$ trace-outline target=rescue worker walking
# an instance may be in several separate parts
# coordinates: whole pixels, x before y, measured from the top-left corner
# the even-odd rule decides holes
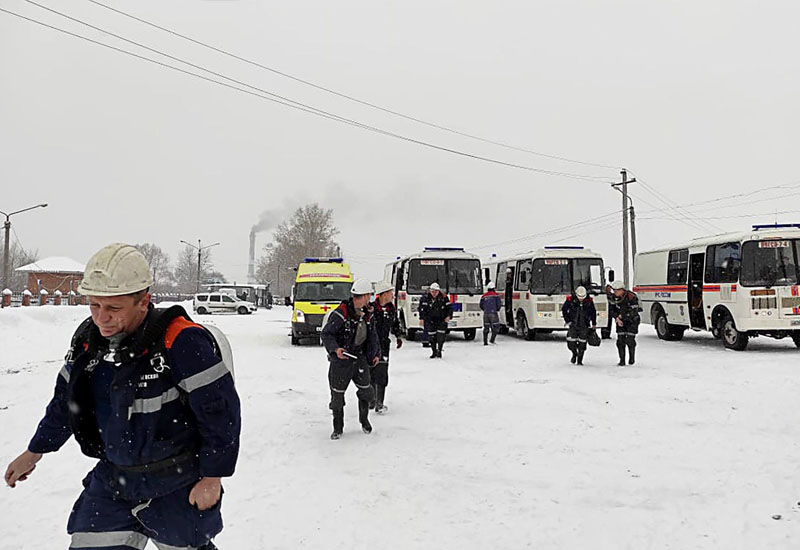
[[[575,294],[568,297],[562,307],[562,314],[568,327],[567,340],[568,349],[572,352],[571,363],[583,366],[583,360],[587,345],[589,330],[596,330],[596,310],[592,299],[582,285],[575,290]]]
[[[499,312],[502,307],[501,299],[495,290],[495,282],[489,282],[487,286],[487,291],[481,298],[480,303],[480,307],[484,314],[483,319],[483,336],[484,346],[488,346],[489,342],[488,336],[491,329],[491,344],[495,344],[496,337],[498,332],[500,323],[499,316]]]
[[[330,437],[334,440],[338,439],[343,435],[344,419],[345,393],[351,380],[356,384],[359,413],[359,421],[365,434],[371,433],[372,427],[368,419],[369,403],[375,398],[370,379],[370,367],[375,367],[379,361],[380,346],[373,316],[368,310],[369,300],[372,293],[372,285],[367,279],[359,279],[354,282],[351,289],[352,298],[341,303],[331,314],[321,333],[321,340],[326,349],[330,363],[328,377],[331,394],[330,408],[333,416],[333,431]]]
[[[181,306],[159,310],[150,303],[151,270],[146,259],[134,246],[112,243],[90,258],[78,291],[88,297],[91,315],[75,332],[66,361],[57,378],[54,395],[26,451],[9,465],[4,479],[11,488],[31,474],[44,453],[56,452],[73,435],[85,455],[100,460],[83,481],[84,489],[73,508],[67,526],[72,549],[143,549],[151,539],[160,548],[216,549],[211,540],[223,529],[220,504],[222,496],[221,478],[234,474],[239,448],[240,404],[227,358],[231,351],[202,326],[192,323]]]
[[[377,283],[375,288],[376,298],[372,305],[376,328],[380,346],[380,359],[378,363],[371,371],[372,384],[375,394],[374,407],[375,413],[382,414],[389,410],[384,404],[386,387],[388,386],[389,378],[388,373],[390,349],[392,344],[391,335],[395,337],[397,349],[401,348],[403,343],[401,329],[396,309],[394,305],[394,289],[391,283],[384,281]]]
[[[640,322],[640,313],[641,309],[639,305],[638,296],[633,292],[625,289],[621,281],[612,282],[613,295],[609,310],[609,314],[616,324],[617,340],[617,345],[619,356],[619,366],[625,366],[626,348],[628,352],[628,365],[635,365],[636,338]]]
[[[430,285],[428,293],[423,296],[420,300],[418,308],[420,319],[420,324],[424,326],[430,336],[432,352],[430,358],[442,358],[442,350],[446,339],[448,324],[452,317],[452,306],[447,296],[442,292],[438,283],[435,282]]]

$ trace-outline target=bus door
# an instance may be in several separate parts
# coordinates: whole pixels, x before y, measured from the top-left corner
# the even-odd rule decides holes
[[[504,307],[506,316],[506,325],[509,327],[515,327],[515,322],[513,312],[513,303],[514,281],[515,269],[513,264],[501,264],[505,273],[500,273],[500,266],[498,266],[498,277],[505,277]]]
[[[705,253],[690,254],[690,262],[688,288],[688,303],[690,315],[690,323],[693,328],[706,329],[703,299],[703,282]]]

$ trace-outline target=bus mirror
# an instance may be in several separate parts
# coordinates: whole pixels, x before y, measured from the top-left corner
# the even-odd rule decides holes
[[[614,269],[610,269],[608,272],[608,282],[609,284],[615,280],[616,280],[615,273]]]

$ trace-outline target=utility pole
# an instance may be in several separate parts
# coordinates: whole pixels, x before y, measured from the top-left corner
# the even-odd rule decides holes
[[[622,182],[620,183],[612,184],[612,187],[617,188],[621,187],[622,199],[622,207],[623,223],[622,227],[623,253],[623,283],[626,289],[629,289],[630,277],[629,273],[630,269],[629,234],[629,220],[628,222],[629,208],[628,184],[636,182],[636,178],[629,180],[627,177],[627,170],[621,170]]]
[[[198,242],[197,246],[191,243],[181,240],[180,242],[189,246],[197,250],[197,273],[196,292],[199,293],[200,291],[201,267],[201,259],[203,251],[220,244],[219,242],[206,246],[202,246],[200,238]]]
[[[37,205],[13,212],[7,213],[0,211],[0,213],[6,217],[4,224],[4,254],[3,277],[3,288],[9,288],[10,282],[10,233],[11,227],[10,216],[38,208],[43,208],[49,205],[46,203]]]
[[[632,256],[631,256],[634,260],[637,253],[637,241],[636,234],[635,215],[635,211],[634,206],[635,205],[631,204],[630,209],[630,218],[631,240],[631,250]],[[633,267],[635,268],[635,264]]]

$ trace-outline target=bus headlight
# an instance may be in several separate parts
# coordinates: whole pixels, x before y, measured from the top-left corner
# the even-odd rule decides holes
[[[297,310],[296,313],[296,322],[300,323],[304,323],[305,321],[305,316],[303,311]]]

